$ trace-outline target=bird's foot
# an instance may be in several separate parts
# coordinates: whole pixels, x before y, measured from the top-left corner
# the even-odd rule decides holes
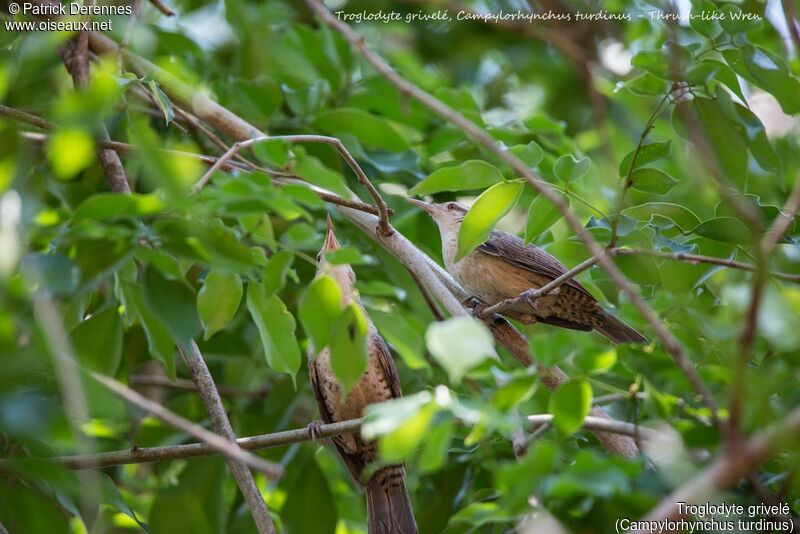
[[[321,429],[323,422],[319,420],[316,420],[309,423],[306,428],[309,437],[312,442],[316,444],[316,443],[320,436]]]
[[[461,303],[466,308],[472,311],[473,315],[477,316],[481,315],[484,309],[488,307],[486,303],[474,296],[470,296]]]
[[[520,295],[521,299],[527,304],[534,310],[538,310],[538,301],[539,297],[536,293],[536,289],[529,289],[524,292]]]

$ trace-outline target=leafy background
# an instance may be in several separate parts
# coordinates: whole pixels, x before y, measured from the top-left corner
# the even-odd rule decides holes
[[[135,75],[111,56],[94,60],[89,88],[76,93],[57,51],[68,34],[0,33],[0,96],[5,104],[46,118],[57,125],[43,145],[21,135],[36,128],[0,119],[0,353],[0,450],[5,458],[44,457],[74,453],[189,442],[191,438],[132,408],[82,373],[77,379],[87,405],[78,426],[65,409],[63,383],[39,302],[52,303],[81,367],[134,384],[134,376],[188,377],[174,344],[195,338],[218,384],[267,394],[224,396],[234,431],[241,437],[300,427],[319,417],[306,377],[305,350],[310,333],[302,312],[329,211],[344,249],[334,260],[354,264],[365,309],[393,350],[407,398],[400,406],[376,407],[363,431],[380,438],[383,459],[407,461],[409,489],[421,532],[503,532],[536,511],[555,517],[568,531],[607,532],[618,517],[639,517],[698,469],[698,451],[722,451],[724,437],[660,342],[612,348],[601,336],[533,325],[524,328],[537,361],[563,367],[571,381],[553,395],[471,321],[439,324],[404,266],[302,186],[272,186],[268,173],[215,173],[211,184],[195,195],[190,188],[206,170],[201,161],[159,149],[219,155],[221,150],[184,121],[157,79]],[[353,26],[400,74],[481,126],[558,191],[601,245],[609,243],[620,193],[630,173],[616,243],[619,247],[707,255],[754,264],[758,239],[783,207],[800,168],[798,59],[778,2],[693,3],[681,10],[756,13],[762,20],[672,24],[634,16],[632,21],[524,23],[514,28],[476,22],[365,22]],[[393,209],[392,225],[440,263],[439,236],[431,220],[403,200],[407,193],[470,204],[484,193],[483,221],[464,236],[464,246],[477,244],[490,223],[519,234],[573,266],[591,255],[554,208],[458,127],[438,118],[390,84],[300,2],[174,2],[177,17],[166,18],[146,3],[138,22],[115,18],[113,37],[271,135],[324,134],[340,138]],[[85,476],[46,462],[4,463],[0,480],[0,521],[13,532],[153,531],[251,532],[254,524],[222,459],[213,457],[110,468]],[[725,414],[753,273],[638,254],[614,259],[682,345]],[[285,469],[278,483],[256,478],[279,527],[288,532],[365,532],[363,498],[330,447],[306,443],[259,452]],[[743,427],[747,434],[778,420],[799,404],[800,294],[797,284],[769,276],[766,282],[752,359],[748,362]],[[244,153],[264,168],[288,172],[343,196],[351,190],[370,200],[340,156],[328,145],[269,142]],[[577,431],[594,398],[616,394],[607,408],[616,419],[656,425],[674,438],[652,453],[656,466],[612,456],[589,433]],[[760,502],[759,487],[800,510],[797,448],[793,447],[717,499],[748,504]],[[102,123],[113,138],[139,147],[123,159],[134,195],[109,194],[93,148]],[[516,10],[525,3],[488,2],[472,5],[352,1],[339,8],[347,12],[431,13],[437,9]],[[652,340],[653,332],[600,268],[579,276],[592,293]],[[141,392],[191,421],[209,424],[197,392],[139,385]],[[555,428],[537,437],[522,460],[515,459],[510,436],[524,424],[519,414],[556,413]],[[800,273],[800,231],[793,222],[769,259],[769,270]],[[723,199],[713,177],[714,167],[763,224],[755,227]],[[665,7],[623,0],[603,4],[607,12],[637,14]],[[593,2],[546,2],[553,11],[600,11]],[[457,340],[470,340],[476,365],[465,368]],[[706,139],[706,152],[697,147],[687,122]],[[632,155],[643,133],[647,138],[631,170]],[[86,487],[96,488],[94,505],[86,506]]]

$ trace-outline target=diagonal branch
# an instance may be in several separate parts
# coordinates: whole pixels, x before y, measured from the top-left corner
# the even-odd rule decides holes
[[[441,117],[459,127],[470,137],[508,165],[556,208],[562,215],[618,287],[626,295],[652,328],[696,392],[709,408],[716,425],[721,429],[722,425],[719,419],[717,403],[695,369],[682,344],[661,322],[650,307],[635,290],[592,235],[584,230],[580,221],[558,194],[539,178],[518,158],[512,153],[503,149],[487,132],[459,113],[397,74],[380,56],[368,49],[363,39],[346,24],[336,19],[319,0],[305,0],[309,6],[326,24],[339,33],[385,78],[403,93],[412,97]]]
[[[188,391],[197,391],[197,387],[195,383],[190,380],[182,379],[175,379],[174,381],[164,376],[144,374],[142,375],[130,375],[127,383],[131,386],[153,386]],[[233,386],[217,385],[217,389],[222,396],[229,396],[233,397],[237,396],[255,399],[261,399],[265,397],[269,394],[271,388],[267,385],[254,389],[245,389]]]
[[[91,377],[130,403],[143,410],[167,424],[202,441],[216,452],[223,454],[232,460],[234,465],[249,466],[262,472],[271,479],[276,480],[282,475],[282,469],[278,466],[241,449],[235,443],[216,433],[208,430],[178,415],[159,404],[148,399],[121,383],[98,373],[90,372]]]

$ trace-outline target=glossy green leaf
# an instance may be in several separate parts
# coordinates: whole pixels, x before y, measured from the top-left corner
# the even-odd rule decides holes
[[[343,310],[341,289],[334,279],[326,275],[320,275],[315,278],[304,292],[298,304],[298,317],[305,331],[310,338],[314,349],[318,352],[328,344],[333,325]]]
[[[329,133],[339,135],[346,133],[353,134],[363,145],[395,151],[402,151],[409,148],[409,143],[391,123],[385,119],[358,108],[338,108],[320,113],[314,121],[314,126],[320,130]]]
[[[178,343],[185,343],[190,341],[199,333],[201,326],[197,311],[195,294],[184,284],[177,281],[165,279],[156,269],[148,268],[145,274],[144,283],[145,291],[144,295],[146,304],[154,314],[164,322],[173,338]]]
[[[654,193],[662,195],[668,193],[677,182],[674,178],[662,171],[650,168],[639,168],[632,174],[632,188],[642,191]]]
[[[524,187],[522,182],[502,182],[491,187],[482,193],[470,208],[459,229],[457,250],[454,261],[459,261],[486,240],[495,224],[506,214],[511,210],[521,194]]]
[[[753,237],[751,230],[746,227],[740,220],[732,217],[718,217],[705,221],[692,230],[692,232],[707,238],[722,242],[740,244],[746,244],[751,242]]]
[[[366,319],[362,310],[355,302],[351,302],[342,312],[333,324],[329,342],[331,366],[342,386],[343,395],[347,395],[352,388],[358,381],[366,369],[368,361],[367,346],[368,328]]]
[[[531,203],[529,207],[524,239],[526,244],[535,240],[540,234],[548,229],[563,217],[560,211],[549,201],[539,194]],[[568,197],[562,195],[562,198],[568,206],[570,202]]]
[[[455,166],[439,168],[409,190],[410,195],[423,196],[445,191],[461,191],[477,189],[481,189],[502,181],[502,174],[495,166],[480,160],[470,160]]]
[[[428,327],[425,338],[428,349],[434,358],[445,368],[452,383],[458,384],[467,371],[480,364],[488,358],[497,357],[494,348],[494,340],[491,334],[483,323],[471,317],[462,316],[452,318],[441,322],[433,323]]]
[[[788,114],[800,113],[800,80],[790,74],[786,66],[782,60],[766,50],[756,46],[746,45],[736,49],[723,50],[723,55],[726,61],[736,73],[770,93],[779,103],[784,112]]]
[[[571,155],[564,155],[559,157],[554,166],[554,173],[561,181],[567,183],[575,181],[581,178],[587,174],[590,168],[591,162],[588,158],[582,158],[578,159]]]
[[[89,197],[76,208],[73,218],[77,221],[85,219],[105,220],[124,217],[136,217],[154,214],[162,211],[165,207],[163,200],[157,194],[140,194],[134,193],[127,195],[123,195],[112,193],[98,193]]]
[[[262,282],[269,296],[278,292],[285,286],[287,275],[289,274],[291,266],[294,260],[294,255],[288,251],[279,251],[270,257],[263,271],[262,278]]]
[[[620,177],[626,177],[631,167],[634,155],[636,155],[636,159],[633,171],[647,164],[666,157],[670,154],[670,141],[665,142],[661,142],[642,145],[638,151],[634,149],[625,156],[620,164],[619,171]]]
[[[577,380],[573,379],[563,384],[551,395],[549,409],[553,416],[553,425],[565,434],[572,434],[582,426],[584,418],[588,415],[592,404],[592,388],[586,380]]]
[[[509,148],[509,151],[519,158],[530,168],[536,167],[542,160],[544,156],[544,152],[540,146],[532,141],[524,145],[516,145]]]
[[[70,335],[76,357],[81,366],[89,370],[112,376],[116,373],[121,361],[122,353],[123,326],[121,317],[116,308],[113,307],[92,315],[78,324],[72,331]]]
[[[174,119],[174,111],[172,103],[168,97],[159,86],[158,82],[154,80],[150,80],[148,84],[154,100],[164,116],[166,126]]]
[[[262,284],[250,281],[247,287],[247,307],[258,330],[267,364],[274,370],[283,373],[289,374],[296,387],[296,374],[300,367],[301,357],[295,334],[296,323],[293,317],[279,297],[275,296],[268,296],[267,290]]]
[[[204,330],[204,339],[208,340],[213,335],[227,326],[237,310],[239,306],[243,292],[243,287],[241,279],[238,274],[220,270],[211,270],[206,277],[197,297],[197,307]]]

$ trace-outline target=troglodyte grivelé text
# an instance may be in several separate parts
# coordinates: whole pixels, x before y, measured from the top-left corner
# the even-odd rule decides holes
[[[386,344],[364,311],[368,328],[368,363],[366,371],[344,399],[342,393],[342,387],[331,367],[330,353],[327,347],[318,353],[309,345],[309,373],[313,391],[317,401],[322,420],[326,423],[330,423],[363,417],[366,406],[402,396],[400,382],[392,357]],[[332,439],[352,477],[365,489],[367,501],[368,529],[369,534],[417,534],[417,529],[405,483],[405,471],[403,465],[391,465],[380,469],[366,479],[364,468],[377,459],[377,443],[364,441],[358,434],[343,434]],[[326,253],[340,249],[329,216],[325,240],[318,256],[317,275],[326,274],[335,280],[340,288],[344,305],[354,302],[365,311],[354,291],[355,274],[349,264],[329,264],[325,258]]]
[[[492,231],[487,241],[459,261],[455,262],[459,230],[468,209],[454,202],[431,204],[415,199],[408,199],[410,203],[423,209],[434,219],[440,231],[445,267],[467,292],[489,306],[517,296],[528,290],[539,288],[567,272],[566,267],[550,254],[533,245],[526,245],[518,236],[500,231]],[[595,298],[576,279],[570,279],[556,291],[543,295],[531,303],[522,299],[517,305],[500,312],[527,325],[536,322],[565,328],[587,331],[594,329],[615,343],[636,343],[648,341],[644,336],[602,308]]]

